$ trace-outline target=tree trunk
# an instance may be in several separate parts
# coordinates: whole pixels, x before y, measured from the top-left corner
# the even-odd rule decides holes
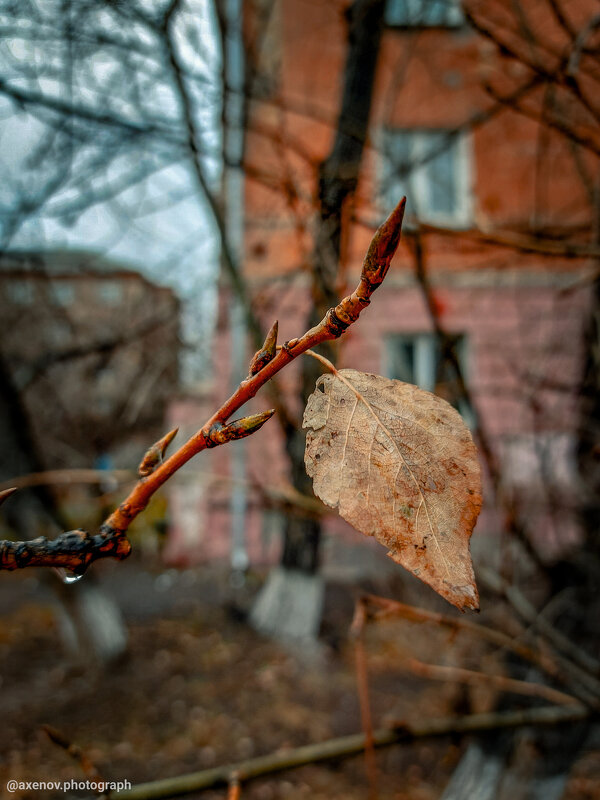
[[[313,308],[308,327],[318,324],[328,309],[340,302],[337,283],[341,248],[343,212],[345,204],[350,202],[356,190],[368,128],[375,76],[383,24],[384,0],[355,0],[348,13],[348,47],[341,107],[331,152],[320,166],[318,194],[320,224],[317,231],[313,254],[312,275]],[[314,520],[291,518],[287,524],[282,562],[285,568],[316,572],[319,563],[320,524]],[[287,451],[291,461],[293,485],[302,493],[312,493],[311,484],[304,467],[304,432],[296,429],[287,441]],[[302,360],[302,392],[304,404],[313,390],[321,369],[315,360],[308,358]],[[323,346],[320,350],[329,358],[334,358],[333,345]]]
[[[356,190],[368,128],[375,76],[383,24],[384,0],[355,0],[348,12],[348,47],[341,107],[331,152],[320,166],[318,194],[320,224],[317,231],[313,254],[312,275],[313,310],[308,326],[317,325],[329,308],[340,302],[337,283],[340,256],[344,207],[352,198]],[[320,523],[314,520],[290,518],[286,527],[282,564],[285,568],[316,572],[319,564]],[[287,451],[291,461],[293,485],[301,492],[311,494],[311,484],[304,467],[304,432],[296,429],[287,441]],[[302,392],[304,404],[313,390],[321,369],[315,360],[308,358],[302,360]],[[320,348],[327,357],[334,358],[333,345]]]
[[[376,69],[383,26],[384,0],[355,0],[348,12],[348,45],[341,107],[331,151],[319,168],[318,202],[319,224],[313,253],[312,274],[313,309],[308,327],[318,324],[329,308],[339,302],[337,281],[341,248],[344,208],[355,193],[367,134]],[[321,579],[318,574],[321,531],[321,521],[291,515],[286,520],[281,568],[270,575],[251,616],[254,625],[265,632],[286,638],[285,620],[294,615],[301,618],[293,628],[309,638],[317,635],[320,622],[323,590]],[[304,467],[305,434],[301,429],[293,429],[286,438],[286,450],[291,462],[291,476],[294,487],[303,494],[312,494],[312,486]],[[315,359],[305,358],[302,362],[302,394],[304,405],[322,371]],[[335,360],[334,347],[323,345],[319,350],[331,360]],[[279,613],[283,606],[291,612],[283,617]]]

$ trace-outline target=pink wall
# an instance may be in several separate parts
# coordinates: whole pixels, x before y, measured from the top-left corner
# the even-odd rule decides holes
[[[577,388],[582,366],[582,327],[589,300],[589,287],[577,281],[574,288],[544,286],[539,275],[493,276],[488,273],[488,283],[496,280],[500,286],[473,287],[437,286],[434,292],[445,330],[467,336],[467,371],[475,408],[504,468],[505,491],[528,499],[522,506],[532,534],[547,555],[555,555],[576,541],[578,532],[570,506],[574,505],[576,482],[572,453],[577,415]],[[172,526],[165,558],[172,561],[206,561],[229,556],[228,467],[230,445],[203,453],[174,484],[171,496]],[[392,272],[389,285],[381,288],[358,322],[340,341],[339,365],[383,374],[385,369],[385,341],[390,334],[424,332],[432,329],[420,288],[395,286]],[[289,491],[287,464],[277,420],[273,418],[261,431],[247,440],[249,512],[246,535],[252,564],[271,563],[278,558],[277,519],[263,513],[265,495]],[[205,401],[181,400],[171,408],[171,422],[193,433],[227,395],[225,375],[219,374]],[[497,515],[492,511],[489,487],[486,491],[488,505],[477,526],[477,536],[496,536],[499,532]],[[364,543],[361,537],[332,513],[327,530],[350,544]],[[286,338],[302,332],[304,303],[297,303],[295,314],[288,308],[284,326]],[[280,376],[286,394],[293,393],[297,377],[294,364]],[[251,404],[249,412],[270,406],[265,388]],[[551,275],[554,283],[574,284],[572,272]],[[227,334],[225,330],[217,346],[227,362]],[[560,513],[550,513],[550,498],[559,499]],[[465,273],[464,281],[473,284],[473,276]]]
[[[578,536],[571,507],[576,494],[572,452],[577,415],[577,386],[582,364],[582,330],[587,308],[591,262],[544,256],[483,241],[484,235],[502,233],[524,238],[540,229],[576,236],[589,219],[589,204],[568,139],[544,127],[544,148],[540,150],[541,125],[512,109],[494,110],[483,125],[467,123],[495,106],[485,83],[505,95],[527,80],[526,69],[465,26],[458,30],[385,30],[373,101],[371,124],[357,195],[348,214],[349,232],[343,267],[351,289],[374,229],[385,213],[377,207],[378,138],[382,127],[438,129],[464,125],[468,130],[468,187],[473,212],[465,230],[422,229],[426,263],[443,327],[467,337],[467,371],[474,402],[497,456],[505,466],[506,492],[527,497],[523,504],[532,533],[550,554],[559,552]],[[278,317],[281,341],[302,334],[309,301],[307,273],[310,269],[318,166],[330,149],[336,125],[346,45],[345,1],[279,0],[258,64],[273,66],[273,91],[250,101],[246,154],[246,226],[244,270],[265,329]],[[413,242],[405,236],[387,280],[370,307],[340,343],[340,363],[365,371],[384,372],[386,336],[395,333],[425,332],[432,329],[422,295],[414,281]],[[195,489],[174,498],[169,557],[210,559],[228,554],[227,481],[228,447],[202,455],[196,468],[210,471],[189,478]],[[248,441],[249,483],[282,488],[288,480],[276,419]],[[181,401],[171,409],[174,424],[199,425],[227,394],[227,373],[217,365],[228,363],[228,333],[223,323],[215,345],[216,382],[202,402]],[[247,535],[253,562],[272,560],[277,552],[260,509],[248,515]],[[531,0],[526,10],[538,33],[560,53],[566,41],[545,0]],[[501,527],[488,493],[478,530],[490,538]],[[568,12],[585,20],[594,11],[592,0],[573,0]],[[493,21],[499,8],[510,14],[509,6],[488,0],[475,5]],[[295,368],[281,374],[281,385],[294,405]],[[329,527],[349,542],[363,541],[332,516]],[[247,40],[252,44],[253,12],[259,5],[251,0],[244,5]],[[540,86],[528,95],[529,108],[540,108],[544,91]],[[581,115],[582,133],[597,136],[597,126]],[[249,484],[249,501],[261,507],[261,492]],[[264,391],[252,408],[269,407]],[[201,509],[195,524],[189,506]],[[500,21],[503,36],[512,27]]]

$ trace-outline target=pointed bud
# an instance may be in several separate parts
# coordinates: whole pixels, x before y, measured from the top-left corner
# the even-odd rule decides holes
[[[255,353],[250,364],[250,375],[256,375],[268,363],[273,359],[276,353],[278,329],[278,321],[276,320],[273,324],[267,335],[264,343],[262,349]]]
[[[138,475],[141,477],[147,477],[151,474],[163,460],[165,454],[168,447],[178,432],[178,427],[169,432],[149,448],[145,454],[138,468]]]
[[[6,500],[13,494],[17,491],[17,487],[13,487],[6,490],[0,491],[0,506]]]
[[[269,409],[269,410],[242,418],[233,422],[226,426],[233,434],[235,438],[243,438],[259,430],[275,413],[275,409]]]
[[[270,410],[242,418],[234,421],[223,427],[219,428],[216,426],[211,430],[207,440],[207,446],[213,447],[227,442],[244,438],[259,430],[275,413],[275,408]]]
[[[364,260],[362,270],[362,276],[372,287],[376,287],[382,282],[386,275],[392,258],[396,252],[401,236],[401,231],[405,208],[406,198],[402,198],[396,207],[377,230],[373,237]]]

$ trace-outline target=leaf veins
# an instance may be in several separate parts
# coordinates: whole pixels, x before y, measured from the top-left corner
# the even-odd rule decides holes
[[[353,370],[342,370],[333,375],[322,375],[306,407],[303,426],[307,429],[305,464],[316,495],[329,505],[338,508],[340,515],[365,535],[373,536],[388,549],[389,555],[457,607],[478,609],[478,598],[469,551],[469,542],[481,505],[481,481],[476,449],[469,431],[457,411],[444,400],[412,385]]]

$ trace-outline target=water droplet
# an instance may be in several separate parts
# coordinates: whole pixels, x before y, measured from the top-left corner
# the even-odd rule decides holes
[[[72,584],[78,582],[83,577],[83,573],[79,574],[65,569],[61,567],[53,567],[54,570],[63,584]]]
[[[62,581],[66,584],[75,583],[82,579],[84,574],[67,573]]]

